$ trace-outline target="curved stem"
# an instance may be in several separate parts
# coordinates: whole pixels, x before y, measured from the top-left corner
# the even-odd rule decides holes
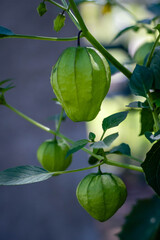
[[[27,39],[40,40],[55,41],[72,41],[77,40],[77,36],[73,37],[64,38],[50,37],[38,36],[28,35],[24,35],[16,34],[14,35],[7,35],[3,37],[2,36],[2,40],[4,38],[20,38]]]
[[[112,160],[106,159],[106,162],[104,163],[111,165],[124,168],[136,171],[141,172],[143,172],[143,169],[141,167],[129,164],[126,164],[118,162]]]
[[[100,166],[104,163],[102,162],[100,163],[89,167],[77,169],[74,170],[60,171],[53,172],[53,175],[55,172],[57,176],[57,174],[61,174],[72,173],[82,171],[92,169]]]
[[[142,163],[143,161],[131,155],[123,154],[114,153],[113,151],[113,153],[109,152],[108,151],[107,155],[112,154],[113,156],[113,154],[122,156],[135,160],[137,162]]]
[[[120,3],[116,1],[116,5],[120,7],[120,8],[126,12],[136,21],[138,20],[136,16],[127,8]]]
[[[118,61],[102,46],[93,36],[89,31],[86,26],[83,20],[75,3],[74,0],[69,0],[70,4],[77,19],[80,25],[82,31],[87,40],[98,50],[101,52],[103,56],[107,59],[118,69],[128,78],[130,78],[132,74],[127,68],[126,68]]]
[[[154,51],[159,41],[160,37],[160,32],[156,40],[157,41],[155,41],[151,51],[147,60],[146,67],[149,67],[153,56]]]
[[[56,2],[51,0],[44,0],[48,2],[49,2],[54,5],[64,10],[67,10],[67,8]]]
[[[74,15],[70,9],[70,3],[68,7],[68,5],[66,1],[67,0],[62,0],[60,1],[64,4],[63,5],[68,9],[66,10],[71,19],[75,25],[80,31],[81,29],[79,23]]]
[[[146,98],[147,99],[150,109],[152,113],[153,119],[155,124],[156,132],[160,130],[160,122],[158,116],[158,114],[154,106],[152,99],[151,93],[149,91]]]
[[[49,128],[43,125],[32,119],[26,115],[22,113],[21,112],[10,105],[6,103],[4,106],[8,107],[11,110],[20,116],[34,125],[49,133],[50,133],[59,137],[62,138],[68,142],[72,144],[75,142],[62,134],[58,132],[56,132]],[[140,167],[134,166],[136,165],[126,164],[121,163],[111,160],[110,160],[99,155],[94,154],[93,152],[86,148],[82,148],[82,150],[86,152],[96,158],[101,162],[101,161],[106,164],[129,169],[141,172],[143,172],[142,168]],[[103,163],[100,163],[100,164],[101,165]]]
[[[62,120],[64,112],[64,109],[62,108],[60,116],[56,130],[56,132],[59,132]]]

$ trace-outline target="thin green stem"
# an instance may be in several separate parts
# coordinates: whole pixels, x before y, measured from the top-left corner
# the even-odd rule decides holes
[[[69,0],[71,6],[75,15],[78,21],[82,31],[87,40],[98,50],[102,53],[103,56],[107,59],[118,69],[128,78],[130,78],[132,74],[127,68],[126,68],[105,49],[93,36],[89,31],[86,26],[83,20],[75,3],[74,0]]]
[[[80,31],[81,29],[79,23],[74,15],[70,9],[70,5],[68,6],[67,2],[65,0],[61,0],[61,1],[63,4],[67,9],[66,11],[75,25]]]
[[[150,53],[146,64],[146,67],[149,67],[153,56],[154,51],[159,41],[160,37],[160,32],[155,42],[154,43],[154,44]]]
[[[147,95],[146,99],[147,99],[150,109],[152,113],[153,118],[155,125],[156,132],[160,130],[160,122],[158,116],[158,114],[154,106],[152,98],[150,91]]]
[[[56,132],[59,132],[62,121],[63,116],[64,112],[64,109],[62,108],[61,112],[58,123],[56,130]]]
[[[54,5],[66,11],[67,9],[67,8],[56,2],[51,0],[44,0],[48,2],[49,2]]]
[[[39,40],[54,41],[72,41],[77,40],[77,36],[64,38],[50,37],[38,36],[28,35],[24,35],[16,34],[14,35],[7,35],[2,38],[2,39],[5,38],[19,38],[28,39]]]
[[[111,160],[110,161],[107,157],[106,163],[105,161],[106,164],[115,166],[124,168],[136,171],[141,172],[143,172],[143,169],[141,167],[129,164],[126,164],[118,162]]]
[[[55,175],[60,174],[72,173],[81,171],[88,170],[101,166],[103,163],[103,162],[100,163],[89,167],[77,169],[64,171],[59,171],[53,172],[53,174],[55,173],[57,174]]]
[[[5,104],[6,108],[7,107],[14,112],[29,122],[45,131],[52,134],[57,136],[63,139],[72,144],[75,142],[73,141],[67,137],[62,134],[58,132],[56,132],[45,126],[32,119],[26,115],[22,113],[21,112],[10,105],[9,104]],[[111,160],[107,159],[99,155],[94,154],[93,152],[86,148],[82,148],[82,150],[86,152],[96,158],[100,161],[100,164],[97,164],[97,166],[101,165],[103,163],[104,159],[106,164],[129,169],[141,172],[143,172],[142,168],[135,166],[136,165],[126,164],[121,163]],[[83,169],[86,170],[86,169],[87,168]],[[77,171],[79,171],[78,169]]]
[[[115,152],[112,153],[108,152],[107,155],[108,155],[112,154],[113,156],[113,154],[122,156],[135,160],[137,162],[142,163],[143,161],[131,155],[123,154],[113,153]]]
[[[126,12],[136,21],[138,20],[136,16],[128,9],[120,3],[116,1],[116,5],[120,7],[120,8]]]

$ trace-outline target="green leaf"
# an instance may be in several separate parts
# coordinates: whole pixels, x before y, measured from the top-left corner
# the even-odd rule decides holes
[[[53,173],[50,173],[44,169],[41,168],[36,166],[31,166],[27,165],[29,166],[20,166],[13,168],[7,169],[3,171],[0,172],[0,185],[19,185],[33,183],[42,181],[46,180],[51,177],[52,177]]]
[[[129,145],[124,143],[121,144],[113,148],[109,151],[109,153],[113,153],[122,154],[130,156],[131,155],[131,151]]]
[[[140,65],[143,65],[144,64],[144,60],[147,55],[151,50],[154,43],[155,42],[147,42],[143,44],[136,50],[136,51],[133,58],[134,58],[135,62]]]
[[[96,149],[109,147],[112,143],[118,136],[118,133],[113,133],[115,134],[112,134],[104,138],[103,141],[99,141],[92,144],[90,146]]]
[[[118,133],[114,133],[114,134],[109,135],[103,139],[103,141],[108,148],[119,135]]]
[[[93,153],[97,155],[104,156],[105,154],[103,149],[102,148],[96,149],[94,147],[93,152]],[[96,158],[92,156],[90,156],[88,162],[91,166],[92,165],[96,164],[99,160]]]
[[[118,33],[114,38],[112,41],[114,41],[118,38],[123,34],[129,31],[129,30],[138,31],[139,29],[139,27],[135,25],[130,26],[123,29],[119,32]]]
[[[146,155],[145,161],[141,164],[142,167],[144,171],[146,179],[149,185],[153,188],[156,193],[160,196],[160,141],[159,141],[155,143],[150,150]]]
[[[148,140],[152,143],[155,141],[160,140],[160,130],[158,131],[154,134],[151,133],[153,132],[145,132],[145,135]]]
[[[45,1],[41,2],[37,8],[37,11],[40,16],[43,16],[47,11],[47,10],[46,6],[44,2]]]
[[[160,33],[160,24],[158,24],[154,29],[158,30]]]
[[[69,151],[67,152],[66,157],[66,158],[70,155],[76,152],[81,149],[85,146],[86,146],[89,141],[86,139],[81,139],[83,140],[79,140],[75,142],[74,142]]]
[[[10,30],[4,27],[0,26],[0,38],[3,38],[5,36],[14,35],[14,33]]]
[[[150,18],[146,19],[138,20],[137,23],[150,24],[151,24],[151,23],[153,19],[153,18],[148,19]]]
[[[96,137],[96,135],[92,132],[90,132],[89,135],[89,139],[94,142],[94,141]]]
[[[159,236],[158,234],[160,226],[160,213],[159,209],[160,203],[160,199],[156,196],[152,197],[154,198],[148,199],[139,200],[133,208],[131,212],[126,218],[125,224],[123,226],[121,231],[118,235],[120,240],[148,240],[159,240]]]
[[[140,135],[146,134],[144,133],[146,132],[152,132],[153,130],[154,122],[151,110],[149,109],[142,109],[141,113],[140,114],[140,118],[141,128]]]
[[[146,97],[148,92],[151,88],[153,83],[153,75],[152,71],[148,68],[144,66],[136,65],[136,66],[130,79],[129,85],[131,90],[133,94],[140,96]]]
[[[153,80],[152,89],[160,89],[160,47],[156,47],[155,51],[154,51],[152,59],[150,65],[150,69],[152,70],[154,78]]]
[[[149,108],[148,104],[145,102],[144,103],[139,101],[135,101],[130,103],[128,103],[130,104],[125,107],[134,108]]]
[[[105,118],[104,120],[103,118],[102,127],[104,132],[108,129],[118,126],[120,123],[126,119],[128,112],[129,111],[123,111],[125,112],[121,112],[117,113]]]
[[[5,92],[15,87],[12,82],[10,83],[6,86],[2,88],[3,87],[0,87],[0,93],[4,94]],[[6,79],[8,80],[4,80],[0,82],[0,86],[2,86],[4,84],[11,81],[11,79]]]
[[[59,32],[65,24],[65,18],[66,20],[65,14],[58,14],[58,15],[54,21],[53,23],[54,25],[54,30],[57,32]]]

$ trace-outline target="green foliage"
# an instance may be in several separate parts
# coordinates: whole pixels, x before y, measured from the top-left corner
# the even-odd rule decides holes
[[[79,140],[73,143],[69,151],[67,152],[66,157],[66,158],[71,154],[75,153],[76,152],[83,148],[85,146],[86,146],[89,141],[86,139],[81,139],[83,140]]]
[[[0,185],[19,185],[33,183],[43,181],[53,176],[53,173],[50,173],[44,169],[40,168],[36,166],[18,166],[18,167],[7,169],[3,171],[0,172]]]
[[[113,148],[109,151],[109,153],[113,153],[122,154],[130,156],[131,155],[131,151],[129,145],[125,143],[123,143]]]
[[[96,137],[96,135],[92,132],[90,132],[89,135],[89,141],[90,139],[93,143]]]
[[[146,179],[149,185],[153,188],[156,193],[160,196],[160,141],[158,141],[158,142],[154,144],[150,150],[146,155],[145,161],[141,164],[142,167],[144,171]]]
[[[0,26],[0,38],[2,38],[6,36],[10,36],[15,34],[10,30],[4,27]]]
[[[99,141],[92,144],[90,146],[97,149],[100,148],[105,148],[110,146],[114,140],[118,137],[118,133],[113,133],[115,134],[112,134],[104,138],[103,141]]]
[[[62,13],[63,14],[58,14],[58,15],[54,21],[53,24],[54,22],[54,30],[57,32],[59,32],[65,24],[65,20],[66,18],[64,14]]]
[[[40,16],[43,16],[47,11],[46,5],[44,1],[40,3],[37,8],[37,11]]]
[[[141,113],[140,114],[140,118],[141,128],[140,135],[146,134],[144,133],[149,131],[150,132],[154,131],[153,130],[154,124],[154,122],[151,110],[149,109],[142,109]]]
[[[152,70],[154,78],[153,82],[152,89],[157,89],[157,90],[159,89],[160,91],[160,47],[157,47],[154,52],[153,55],[150,65],[150,69]]]
[[[126,119],[128,112],[126,111],[124,112],[122,112],[116,113],[110,116],[105,118],[102,123],[102,127],[104,132],[109,129],[117,126],[123,121]]]
[[[134,70],[129,83],[130,88],[133,94],[140,96],[146,97],[148,92],[151,88],[153,83],[153,75],[151,70],[144,66],[136,65],[136,68]]]
[[[126,218],[125,224],[123,226],[121,231],[118,235],[120,240],[136,240],[134,239],[140,240],[138,239],[145,240],[159,240],[159,234],[157,235],[159,231],[160,227],[160,210],[159,212],[160,199],[156,196],[152,197],[154,198],[149,199],[139,200],[137,203],[133,208],[131,212]]]

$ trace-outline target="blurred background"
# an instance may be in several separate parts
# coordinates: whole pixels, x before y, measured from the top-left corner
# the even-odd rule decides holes
[[[115,173],[123,179],[128,188],[128,197],[126,202],[123,206],[111,219],[104,223],[100,223],[89,216],[77,202],[75,191],[80,180],[91,171],[86,171],[59,176],[46,181],[29,185],[0,187],[0,240],[21,239],[26,240],[30,239],[41,240],[72,239],[81,240],[118,240],[117,234],[120,230],[126,216],[130,211],[137,199],[152,196],[152,191],[146,184],[143,174],[108,166],[104,170]],[[54,96],[50,83],[50,75],[52,67],[65,47],[76,46],[76,41],[70,42],[52,42],[22,39],[0,39],[0,81],[11,78],[16,87],[7,93],[6,99],[9,104],[41,123],[54,129],[54,122],[49,117],[60,112],[60,107],[51,100]],[[126,33],[120,39],[115,41],[115,46],[123,43],[123,47],[129,49],[129,54],[122,49],[110,48],[110,44],[112,40],[120,30],[133,24],[135,19],[118,6],[105,11],[104,6],[91,3],[82,3],[80,7],[81,13],[88,27],[95,37],[117,58],[132,71],[135,65],[131,60],[139,46],[145,41],[154,41],[153,37],[144,31]],[[47,139],[52,138],[51,135],[37,128],[4,107],[0,105],[0,170],[21,165],[35,165],[40,166],[36,157],[36,152],[40,144]],[[53,29],[53,20],[61,11],[53,5],[47,4],[48,11],[43,17],[39,17],[36,9],[40,2],[39,0],[34,1],[0,0],[0,25],[9,29],[18,34],[66,37],[76,36],[78,31],[69,18],[66,19],[65,27],[57,34]],[[130,94],[127,80],[122,74],[116,73],[112,78],[111,89],[103,103],[101,111],[95,120],[89,123],[75,123],[68,119],[61,125],[61,132],[73,140],[87,138],[89,131],[95,132],[98,138],[102,132],[101,125],[103,118],[119,111],[125,110],[127,104],[135,100]],[[113,129],[114,132],[120,131],[120,136],[115,142],[112,147],[124,142],[130,144],[133,156],[143,159],[150,146],[143,136],[138,137],[140,132],[139,115],[130,113],[125,122],[121,124],[120,129]],[[126,6],[141,20],[153,14],[144,7],[150,2],[140,1],[125,2]],[[82,151],[78,151],[74,156],[70,169],[80,168],[88,166],[88,155]],[[81,39],[81,45],[90,46],[87,41]],[[116,156],[117,160],[129,161]]]

